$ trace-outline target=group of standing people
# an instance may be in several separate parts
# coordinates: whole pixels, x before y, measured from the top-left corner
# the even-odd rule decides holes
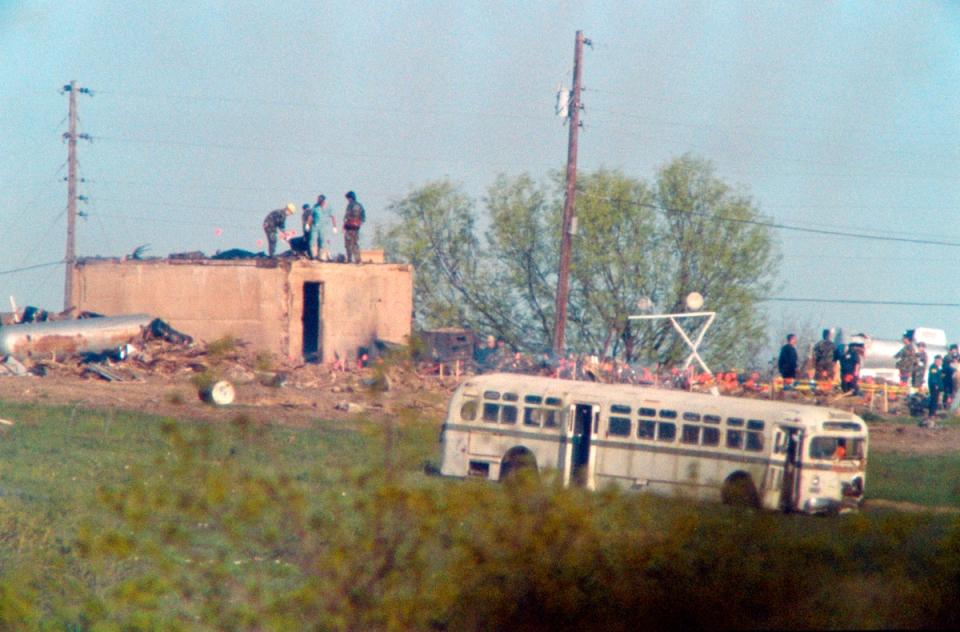
[[[841,391],[860,395],[859,381],[862,363],[865,352],[865,344],[856,339],[845,345],[837,345],[832,339],[832,331],[824,328],[821,339],[813,348],[813,365],[815,379],[819,382],[833,383],[836,377],[837,366],[839,364]],[[794,334],[788,334],[786,342],[781,349],[778,359],[778,369],[783,379],[785,389],[791,389],[800,369],[799,358],[796,346],[798,337]]]
[[[320,259],[324,242],[322,225],[329,219],[332,225],[332,231],[335,235],[338,231],[336,219],[331,211],[326,208],[326,195],[320,194],[313,205],[307,204],[302,205],[302,226],[307,252],[310,258],[316,260]],[[354,191],[348,191],[345,195],[347,203],[343,219],[344,242],[347,262],[360,263],[359,232],[366,219],[364,207],[358,202]],[[271,211],[262,222],[268,245],[268,256],[275,256],[278,238],[284,230],[287,217],[293,215],[296,209],[294,203],[288,203],[285,208]]]
[[[903,346],[896,355],[901,384],[909,384],[917,388],[922,388],[924,374],[926,374],[928,392],[927,409],[929,417],[935,416],[941,404],[946,409],[953,405],[957,389],[958,370],[960,370],[960,351],[957,344],[950,345],[945,355],[936,354],[927,371],[928,358],[924,342],[920,341],[915,343],[908,332],[902,338]]]

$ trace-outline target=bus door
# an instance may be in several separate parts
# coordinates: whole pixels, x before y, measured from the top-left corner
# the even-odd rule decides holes
[[[591,456],[595,451],[592,445],[591,438],[598,430],[600,406],[591,404],[578,403],[570,406],[567,429],[568,449],[567,467],[564,472],[564,483],[592,488],[593,471],[595,465]]]
[[[774,445],[765,481],[764,493],[765,497],[764,505],[768,507],[776,507],[784,511],[790,511],[794,509],[796,504],[799,481],[799,471],[802,437],[802,430],[794,427],[778,426],[774,434]]]

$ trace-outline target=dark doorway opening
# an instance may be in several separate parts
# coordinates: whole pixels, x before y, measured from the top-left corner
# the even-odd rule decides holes
[[[786,441],[786,457],[784,465],[781,501],[781,509],[788,512],[792,511],[799,494],[799,479],[798,472],[801,460],[802,435],[798,429],[784,429],[787,434]]]
[[[572,442],[572,480],[575,485],[586,485],[589,459],[593,406],[589,404],[576,404]]]
[[[303,288],[303,301],[302,324],[303,337],[302,350],[304,360],[308,362],[320,362],[322,358],[322,349],[321,345],[322,335],[321,309],[322,299],[322,284],[318,282],[305,282]]]

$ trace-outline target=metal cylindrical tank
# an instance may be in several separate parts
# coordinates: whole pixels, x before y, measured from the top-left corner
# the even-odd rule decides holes
[[[113,349],[140,335],[142,328],[149,325],[154,318],[146,313],[120,316],[21,324],[0,327],[0,354],[24,357],[43,354],[68,354],[80,352],[100,352]]]

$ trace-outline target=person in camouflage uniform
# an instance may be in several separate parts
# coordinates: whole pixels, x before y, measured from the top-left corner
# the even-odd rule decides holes
[[[900,385],[910,385],[912,381],[912,376],[918,365],[916,351],[912,339],[905,334],[902,339],[903,347],[894,355],[897,360],[896,366],[899,372]]]
[[[290,203],[283,209],[272,210],[266,217],[263,222],[263,227],[268,243],[268,254],[271,258],[275,255],[277,242],[278,232],[285,229],[285,224],[286,218],[294,213],[295,207],[294,203]]]
[[[833,381],[835,373],[836,346],[831,339],[832,334],[829,328],[822,331],[822,339],[815,345],[813,350],[815,373],[815,379],[822,381]]]
[[[360,228],[365,221],[365,208],[356,200],[356,196],[353,191],[349,191],[345,196],[348,202],[344,217],[343,228],[347,263],[351,262],[360,263],[359,236],[359,232]]]

